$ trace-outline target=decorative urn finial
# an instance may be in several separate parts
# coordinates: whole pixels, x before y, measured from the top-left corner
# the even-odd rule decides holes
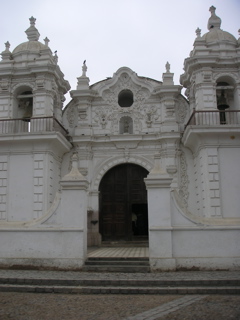
[[[27,35],[28,40],[31,41],[38,41],[40,36],[40,35],[36,27],[35,26],[36,18],[33,17],[33,15],[30,19],[29,17],[30,25],[30,26],[25,32]]]
[[[198,38],[202,37],[201,36],[201,29],[199,28],[197,28],[195,32],[196,32],[197,39]]]
[[[48,47],[48,44],[50,41],[46,36],[44,40],[46,46]]]
[[[208,21],[208,30],[210,30],[214,28],[216,28],[220,29],[221,24],[221,20],[215,13],[216,8],[213,6],[212,5],[209,9],[210,13],[211,11],[211,16]]]

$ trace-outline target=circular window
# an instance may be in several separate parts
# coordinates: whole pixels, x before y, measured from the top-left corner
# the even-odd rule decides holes
[[[118,103],[121,107],[125,108],[126,107],[130,107],[133,103],[134,102],[133,99],[133,95],[132,91],[128,90],[123,90],[119,93],[118,98]]]

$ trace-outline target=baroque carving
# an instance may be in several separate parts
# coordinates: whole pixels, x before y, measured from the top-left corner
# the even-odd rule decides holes
[[[67,110],[67,118],[69,125],[69,127],[73,128],[74,126],[75,120],[74,107],[72,104]]]
[[[2,79],[1,83],[0,81],[0,86],[2,91],[8,91],[9,89],[10,81],[7,79]]]
[[[145,121],[145,125],[149,128],[152,126],[153,122],[157,120],[160,116],[158,111],[156,107],[152,106],[145,107],[145,104],[150,95],[150,91],[148,88],[142,87],[137,84],[133,81],[131,76],[127,72],[123,72],[118,78],[117,82],[116,82],[111,86],[102,91],[102,99],[106,102],[107,106],[100,108],[95,108],[93,119],[98,124],[104,129],[108,128],[112,134],[118,134],[121,126],[120,119],[124,117],[131,117],[133,121],[132,130],[127,132],[129,133],[137,133],[141,132]],[[118,99],[119,93],[123,90],[131,90],[133,94],[133,104],[128,107],[121,107],[118,103]],[[123,134],[123,132],[127,133],[126,130],[120,130]]]
[[[104,107],[100,108],[99,108],[95,110],[95,113],[94,120],[96,123],[100,123],[100,125],[101,125],[103,129],[105,129],[108,121],[108,116],[109,112],[108,108]]]
[[[152,127],[152,122],[158,120],[159,116],[159,114],[157,114],[157,108],[154,106],[148,106],[146,110],[145,116],[145,120],[148,128]]]
[[[187,207],[188,202],[188,198],[189,194],[188,187],[189,181],[187,171],[187,165],[186,158],[184,152],[181,152],[180,159],[180,181],[179,194],[182,199],[184,206]]]
[[[177,114],[177,119],[179,123],[184,123],[187,113],[187,109],[184,103],[182,101],[178,103]]]

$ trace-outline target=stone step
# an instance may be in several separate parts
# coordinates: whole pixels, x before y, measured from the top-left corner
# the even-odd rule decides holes
[[[184,280],[162,280],[154,279],[150,280],[148,279],[144,280],[144,273],[141,280],[137,279],[131,279],[131,275],[128,276],[128,279],[116,279],[116,280],[105,278],[107,279],[63,279],[33,278],[10,278],[0,277],[0,285],[6,286],[9,285],[15,285],[19,286],[23,285],[42,286],[62,286],[66,287],[71,286],[77,286],[104,287],[140,287],[144,288],[145,287],[152,288],[156,287],[167,288],[182,288],[189,287],[187,288],[204,287],[240,287],[240,279],[220,279],[198,280],[182,279]]]
[[[149,258],[145,257],[88,257],[87,261],[118,261],[116,262],[123,261],[133,261],[137,262],[140,261],[144,261],[149,263]]]
[[[149,258],[133,257],[128,258],[120,257],[89,257],[85,263],[84,268],[83,266],[83,271],[90,272],[113,272],[134,273],[146,273],[150,272]]]
[[[86,272],[109,272],[132,273],[148,273],[151,271],[149,265],[128,265],[130,264],[122,265],[116,264],[112,265],[104,264],[86,265],[83,267],[83,271]]]
[[[220,287],[203,287],[199,286],[195,287],[137,287],[105,286],[101,287],[89,286],[46,286],[22,285],[10,284],[6,285],[0,284],[0,292],[23,292],[46,293],[53,293],[76,294],[240,294],[240,286]]]
[[[149,262],[147,261],[140,261],[142,260],[137,261],[133,261],[125,260],[126,261],[118,260],[120,261],[114,260],[92,260],[90,259],[85,262],[85,265],[99,265],[99,266],[103,265],[124,266],[149,266]]]

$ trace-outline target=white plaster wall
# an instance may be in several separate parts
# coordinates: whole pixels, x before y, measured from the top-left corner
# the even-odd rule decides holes
[[[13,154],[9,156],[9,160],[8,179],[9,179],[8,186],[8,221],[25,221],[32,220],[33,216],[33,160],[31,154]]]
[[[240,157],[240,148],[233,148],[227,147],[229,148],[219,148],[219,156],[220,178],[220,183],[221,193],[220,193],[222,209],[223,216],[224,218],[235,217],[240,217]]]
[[[197,227],[187,227],[183,228],[174,228],[171,230],[159,230],[151,234],[154,237],[155,245],[150,247],[150,264],[153,271],[174,270],[180,270],[184,269],[189,270],[222,270],[240,270],[240,228],[209,228],[205,229]],[[172,257],[170,257],[171,250],[172,248]]]
[[[24,229],[8,231],[1,230],[0,235],[0,248],[1,254],[0,261],[0,265],[5,265],[9,266],[14,265],[36,266],[39,267],[43,266],[45,267],[68,268],[72,269],[81,267],[84,262],[85,252],[84,254],[82,245],[84,242],[83,238],[84,236],[81,230],[44,230],[28,230]]]
[[[186,172],[183,171],[179,162],[179,174],[180,186],[181,184],[181,178],[184,182],[186,180],[188,181],[187,186],[188,196],[187,198],[188,210],[192,212],[197,215],[199,214],[199,204],[197,196],[198,192],[199,185],[197,184],[195,180],[196,178],[195,173],[195,169],[192,151],[190,149],[184,148],[182,150],[184,153],[186,161]]]
[[[201,229],[203,228],[196,228],[192,230],[187,228],[178,231],[174,229],[173,236],[173,256],[176,258],[184,257],[187,258],[192,258],[203,257],[201,258],[240,257],[240,228],[234,228],[230,229],[213,227],[215,228]]]

